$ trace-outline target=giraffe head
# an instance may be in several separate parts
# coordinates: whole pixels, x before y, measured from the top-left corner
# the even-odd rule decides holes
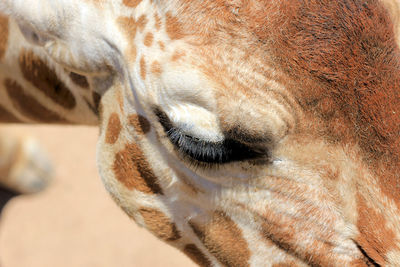
[[[103,93],[101,104],[101,130],[98,148],[98,163],[101,175],[107,189],[127,214],[158,237],[183,251],[200,265],[261,266],[267,264],[312,265],[351,264],[366,265],[395,265],[400,262],[400,205],[398,175],[400,168],[400,95],[399,49],[397,45],[394,18],[383,6],[391,1],[327,0],[291,1],[233,0],[193,1],[107,0],[9,0],[0,2],[0,7],[16,19],[26,37],[40,46],[59,64],[98,79],[98,90]]]

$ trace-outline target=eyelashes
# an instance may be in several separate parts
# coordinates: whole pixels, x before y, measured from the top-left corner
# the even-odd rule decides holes
[[[253,159],[265,156],[265,151],[257,150],[247,145],[232,139],[227,138],[219,142],[213,142],[200,139],[189,135],[185,133],[180,129],[174,126],[165,113],[159,110],[156,110],[156,114],[167,135],[171,142],[182,155],[200,163],[213,164],[221,164],[238,161]]]
[[[245,145],[231,139],[226,139],[220,142],[211,142],[202,140],[185,134],[178,128],[172,128],[166,132],[170,140],[180,152],[189,157],[203,163],[216,163],[220,164],[243,160],[248,159],[252,159],[260,156],[258,152],[254,151]]]

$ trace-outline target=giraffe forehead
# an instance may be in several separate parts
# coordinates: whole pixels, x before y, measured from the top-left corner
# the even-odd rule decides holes
[[[260,54],[251,55],[251,51],[242,46],[242,41],[232,42],[232,38],[228,38],[222,45],[215,44],[216,37],[209,37],[211,44],[193,42],[183,29],[182,22],[176,18],[171,22],[179,33],[168,33],[168,26],[164,26],[161,31],[157,30],[157,24],[158,16],[137,15],[136,18],[120,17],[119,22],[129,40],[126,52],[130,60],[135,63],[140,80],[135,89],[143,99],[149,100],[151,104],[163,107],[164,111],[169,112],[172,118],[177,118],[177,110],[186,111],[180,117],[186,117],[190,120],[176,122],[180,124],[191,122],[195,125],[201,123],[210,131],[217,130],[219,117],[225,118],[223,127],[228,128],[242,128],[243,132],[253,130],[252,135],[273,136],[280,140],[292,126],[288,126],[293,120],[289,106],[282,95],[283,88],[279,83],[265,75],[265,63],[259,60]],[[168,12],[163,21],[166,25],[172,19],[172,15]],[[273,123],[264,123],[272,116],[277,117]],[[264,104],[262,99],[269,99],[269,104]],[[204,112],[195,114],[200,107]],[[260,68],[253,68],[259,64]],[[131,71],[135,76],[135,69]],[[265,94],[269,90],[270,95]]]

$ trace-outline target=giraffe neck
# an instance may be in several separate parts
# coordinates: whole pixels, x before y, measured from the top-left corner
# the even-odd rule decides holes
[[[92,79],[67,70],[55,62],[39,47],[27,41],[22,34],[17,24],[7,16],[0,16],[0,122],[45,123],[51,123],[97,125],[98,121],[98,107],[100,100],[100,95],[92,89]]]

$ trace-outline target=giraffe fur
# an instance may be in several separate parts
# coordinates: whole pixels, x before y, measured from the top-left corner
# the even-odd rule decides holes
[[[400,211],[397,174],[400,165],[399,148],[399,106],[400,52],[398,44],[398,1],[379,0],[308,0],[304,1],[228,0],[200,1],[172,0],[165,1],[149,0],[50,0],[1,0],[0,10],[13,19],[13,31],[24,37],[34,53],[21,56],[21,50],[2,44],[3,61],[15,53],[14,59],[41,58],[65,85],[66,90],[72,94],[83,118],[92,111],[78,101],[80,89],[74,86],[70,73],[86,77],[91,91],[101,95],[97,118],[100,130],[97,152],[97,164],[104,185],[115,201],[137,224],[146,228],[161,240],[179,249],[201,266],[397,266],[400,262]],[[14,95],[25,86],[28,77],[21,70],[20,77],[3,77],[4,92],[16,99],[24,99],[24,94]],[[47,89],[48,104],[39,97],[37,101],[69,122],[74,122],[73,110],[59,109],[56,96]],[[20,112],[5,102],[7,113],[22,119]]]

